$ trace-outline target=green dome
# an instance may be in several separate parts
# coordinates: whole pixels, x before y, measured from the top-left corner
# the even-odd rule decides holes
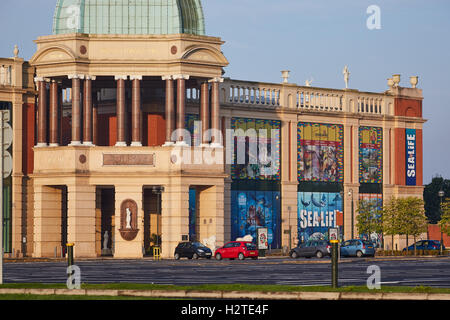
[[[58,0],[55,11],[53,25],[53,34],[83,33],[88,34],[141,34],[154,35],[177,34],[181,33],[199,35],[205,35],[204,16],[200,0]]]

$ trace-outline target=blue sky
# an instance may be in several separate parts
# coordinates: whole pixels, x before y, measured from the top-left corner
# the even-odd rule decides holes
[[[387,89],[386,79],[393,74],[402,74],[402,86],[409,86],[409,76],[419,75],[419,86],[424,92],[424,116],[428,121],[424,127],[424,184],[429,182],[436,173],[450,179],[450,151],[448,139],[450,135],[450,91],[448,87],[450,72],[450,1],[446,0],[279,0],[203,0],[208,35],[221,37],[226,42],[223,49],[230,63],[225,76],[237,79],[273,82],[281,82],[280,70],[291,70],[291,82],[303,84],[306,79],[314,78],[313,85],[321,87],[341,88],[345,86],[342,74],[343,66],[348,65],[351,73],[350,87],[358,90],[381,92]],[[34,41],[38,36],[51,34],[53,14],[56,0],[0,0],[0,57],[10,57],[15,44],[19,45],[22,57],[29,59],[35,51]],[[381,9],[381,30],[370,30],[366,27],[367,9],[371,5],[378,5]]]

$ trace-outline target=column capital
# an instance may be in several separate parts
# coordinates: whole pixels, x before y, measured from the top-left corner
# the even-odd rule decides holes
[[[141,75],[131,75],[130,78],[131,81],[135,80],[139,80],[141,81],[143,80],[143,76]]]
[[[85,77],[85,75],[77,74],[71,74],[73,75],[68,75],[68,79],[84,79]]]
[[[96,76],[86,75],[85,78],[87,80],[94,80],[95,81],[96,80]]]
[[[173,80],[173,76],[171,75],[166,75],[162,76],[162,79],[163,81],[168,80]]]
[[[126,75],[118,75],[116,76],[115,77],[116,82],[118,80],[128,80],[128,76]]]
[[[190,76],[189,75],[177,74],[179,75],[174,75],[172,76],[174,80],[182,79],[187,80],[191,79],[190,78]]]
[[[35,77],[34,80],[36,82],[43,82],[44,80],[44,78],[42,77]]]
[[[213,78],[207,81],[210,83],[222,83],[224,82],[224,78],[220,77],[217,77]]]

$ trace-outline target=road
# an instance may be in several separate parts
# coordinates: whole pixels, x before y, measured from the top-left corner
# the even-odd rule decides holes
[[[293,260],[289,258],[269,258],[255,261],[251,260],[242,261],[234,260],[179,260],[154,261],[146,259],[140,260],[95,260],[77,261],[76,265],[81,268],[81,283],[145,283],[182,285],[242,283],[251,284],[273,284],[303,286],[324,285],[331,285],[331,270],[330,259],[301,259]],[[360,285],[365,285],[368,277],[367,268],[372,265],[377,265],[381,271],[381,285],[398,286],[424,286],[450,288],[450,257],[389,261],[378,259],[343,259],[339,266],[339,286]],[[66,262],[31,262],[27,263],[4,263],[4,283],[66,283]]]

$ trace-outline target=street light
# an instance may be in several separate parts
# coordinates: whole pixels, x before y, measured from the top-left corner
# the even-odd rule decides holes
[[[441,189],[438,193],[438,195],[440,198],[440,208],[439,208],[441,216],[442,216],[442,200],[445,194],[446,193],[442,190]],[[440,255],[443,255],[443,236],[442,227],[440,227],[441,231],[440,251]]]
[[[353,189],[350,189],[348,193],[349,196],[351,196],[351,239],[354,239],[354,204]]]
[[[343,214],[342,219],[343,223],[342,228],[342,241],[344,241],[345,237],[345,215],[344,197],[344,192],[342,189],[339,193],[341,197],[342,201],[342,212]]]

